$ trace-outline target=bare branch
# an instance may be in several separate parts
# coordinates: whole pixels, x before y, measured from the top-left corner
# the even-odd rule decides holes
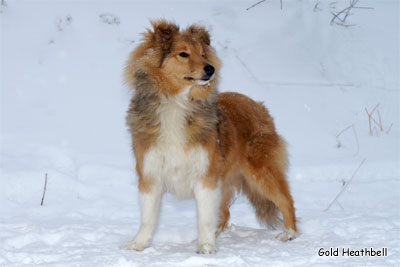
[[[370,136],[372,136],[375,130],[377,136],[379,136],[379,132],[385,132],[388,134],[390,131],[393,125],[393,122],[386,131],[383,125],[381,116],[380,112],[379,108],[378,110],[379,105],[378,103],[371,112],[368,112],[368,110],[366,107],[365,110],[368,116],[369,124],[369,128]],[[376,112],[378,117],[378,122],[373,116],[373,115],[376,110]],[[373,121],[374,125],[373,127],[372,123]],[[379,131],[378,130],[379,127]]]
[[[321,7],[320,9],[319,6],[320,2],[318,1],[315,5],[313,9],[313,12],[321,11]]]
[[[369,122],[369,132],[371,137],[372,135],[372,126],[371,123],[372,125],[371,120],[371,116],[368,112],[367,108],[365,108],[365,110],[368,116]]]
[[[363,7],[353,6],[354,9],[371,9],[371,10],[375,8],[371,7]]]
[[[352,124],[348,126],[341,131],[340,130],[339,134],[336,135],[336,138],[339,138],[340,135],[347,130],[354,126],[354,124]]]
[[[371,115],[371,120],[379,127],[380,127],[380,123],[375,120],[372,116],[372,113]]]
[[[374,135],[373,134],[372,123],[372,121],[379,126],[379,124],[372,116],[372,115],[379,106],[379,104],[377,104],[370,113],[369,111],[368,113],[368,109],[366,107],[365,110],[368,116],[369,122],[369,128],[370,136]]]
[[[333,16],[333,17],[330,23],[331,24],[335,23],[335,19],[337,19],[343,22],[343,20],[338,16],[340,15],[333,13],[335,12],[331,12],[331,13]]]
[[[386,132],[388,135],[393,125],[393,123],[391,123],[391,124],[387,131]]]
[[[377,110],[378,117],[379,121],[379,126],[381,131],[384,131],[382,124],[381,117],[379,110]]]
[[[334,24],[341,26],[348,28],[349,27],[357,26],[355,25],[357,24],[353,24],[339,23],[338,22]]]
[[[348,181],[343,187],[333,200],[325,210],[324,210],[325,212],[328,211],[331,206],[336,202],[339,197],[344,191],[350,183],[355,176],[358,171],[364,163],[366,160],[366,158],[364,158],[360,164],[351,177]]]
[[[359,146],[358,137],[355,129],[354,124],[352,124],[348,126],[341,131],[336,136],[336,138],[339,144],[340,144],[339,138],[341,134],[342,134],[346,131],[350,129],[354,130],[353,131],[353,132],[355,139],[357,147],[357,152],[356,154],[360,153],[359,152]]]
[[[333,24],[335,24],[346,27],[355,26],[355,24],[348,24],[346,21],[348,17],[352,15],[351,10],[355,8],[364,9],[372,9],[374,8],[366,7],[359,7],[355,5],[360,1],[358,0],[350,0],[349,5],[349,6],[336,13],[332,12],[331,13],[333,16],[330,22],[331,26]],[[332,2],[334,3],[331,3],[331,8],[335,8],[334,4],[336,4],[336,2]]]
[[[47,185],[47,172],[45,175],[45,182],[44,187],[43,194],[41,202],[41,206],[43,206],[43,204],[45,196]]]
[[[343,20],[339,17],[342,13],[343,13],[347,11],[350,7],[348,7],[344,9],[335,14],[336,13],[331,12],[331,14],[335,15],[334,16],[331,21],[331,24],[334,23],[336,18],[343,22],[345,21]]]
[[[342,209],[340,210],[344,210],[343,206],[339,203],[339,201],[336,202],[336,204]]]
[[[343,22],[345,22],[350,13],[351,8],[348,8],[345,15],[343,19]]]
[[[373,109],[371,112],[371,114],[373,114],[375,110],[379,107],[380,104],[377,104]]]
[[[246,9],[247,11],[256,6],[266,1],[267,0],[262,0],[258,2],[247,8]]]

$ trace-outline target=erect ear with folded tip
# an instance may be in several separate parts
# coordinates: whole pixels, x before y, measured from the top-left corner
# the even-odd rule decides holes
[[[161,48],[165,51],[169,50],[172,44],[174,36],[179,32],[179,27],[173,23],[168,22],[165,20],[160,20],[158,21],[152,21],[151,23],[154,29],[154,36],[156,40],[160,43]]]
[[[210,45],[210,36],[208,32],[205,27],[200,26],[196,25],[191,25],[187,30],[187,32],[191,34],[195,37],[199,39],[205,43],[206,45]]]

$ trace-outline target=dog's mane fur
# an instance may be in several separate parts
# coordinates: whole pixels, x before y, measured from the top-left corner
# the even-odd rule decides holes
[[[156,75],[157,71],[162,62],[168,55],[173,45],[174,36],[179,32],[179,27],[174,24],[168,23],[162,20],[152,21],[153,30],[148,29],[143,35],[142,43],[134,50],[127,63],[124,74],[126,83],[134,90],[134,96],[131,102],[127,118],[127,123],[137,142],[146,143],[154,138],[156,138],[160,127],[159,117],[157,111],[161,101],[160,92],[165,85],[160,77]],[[190,142],[193,143],[207,144],[211,133],[217,128],[218,120],[217,96],[218,74],[210,83],[206,92],[202,89],[196,90],[196,87],[192,88],[190,100],[191,104],[186,116],[187,128]],[[216,66],[220,67],[220,62],[216,55],[215,50],[209,46],[210,42],[210,37],[208,33],[204,28],[197,25],[192,25],[181,33],[185,41],[196,42],[200,40],[204,43],[203,47],[209,60]],[[166,40],[164,45],[159,45],[161,38]]]

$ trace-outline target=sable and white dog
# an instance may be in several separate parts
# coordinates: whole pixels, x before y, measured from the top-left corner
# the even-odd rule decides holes
[[[167,190],[180,198],[195,198],[197,202],[198,226],[198,253],[214,253],[216,249],[215,243],[216,233],[222,232],[227,226],[230,215],[229,207],[236,192],[244,192],[255,208],[257,217],[261,222],[273,224],[279,221],[278,208],[282,214],[286,230],[277,237],[284,241],[297,237],[296,221],[293,203],[286,180],[287,158],[284,140],[277,134],[272,118],[264,106],[238,93],[218,93],[217,89],[220,61],[210,43],[210,36],[206,29],[195,24],[182,31],[174,24],[163,20],[152,22],[153,29],[147,31],[142,42],[132,53],[128,61],[125,72],[125,78],[134,91],[127,117],[127,122],[131,132],[138,176],[142,210],[141,226],[134,240],[124,245],[123,248],[141,251],[150,245],[158,220],[162,196]]]

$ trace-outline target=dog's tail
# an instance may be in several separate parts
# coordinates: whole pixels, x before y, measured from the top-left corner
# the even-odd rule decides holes
[[[259,192],[259,190],[246,181],[245,177],[242,189],[245,194],[254,207],[256,211],[256,216],[260,224],[268,225],[273,228],[277,226],[282,223],[282,218],[280,217],[280,213],[278,207],[270,200],[265,196]]]

